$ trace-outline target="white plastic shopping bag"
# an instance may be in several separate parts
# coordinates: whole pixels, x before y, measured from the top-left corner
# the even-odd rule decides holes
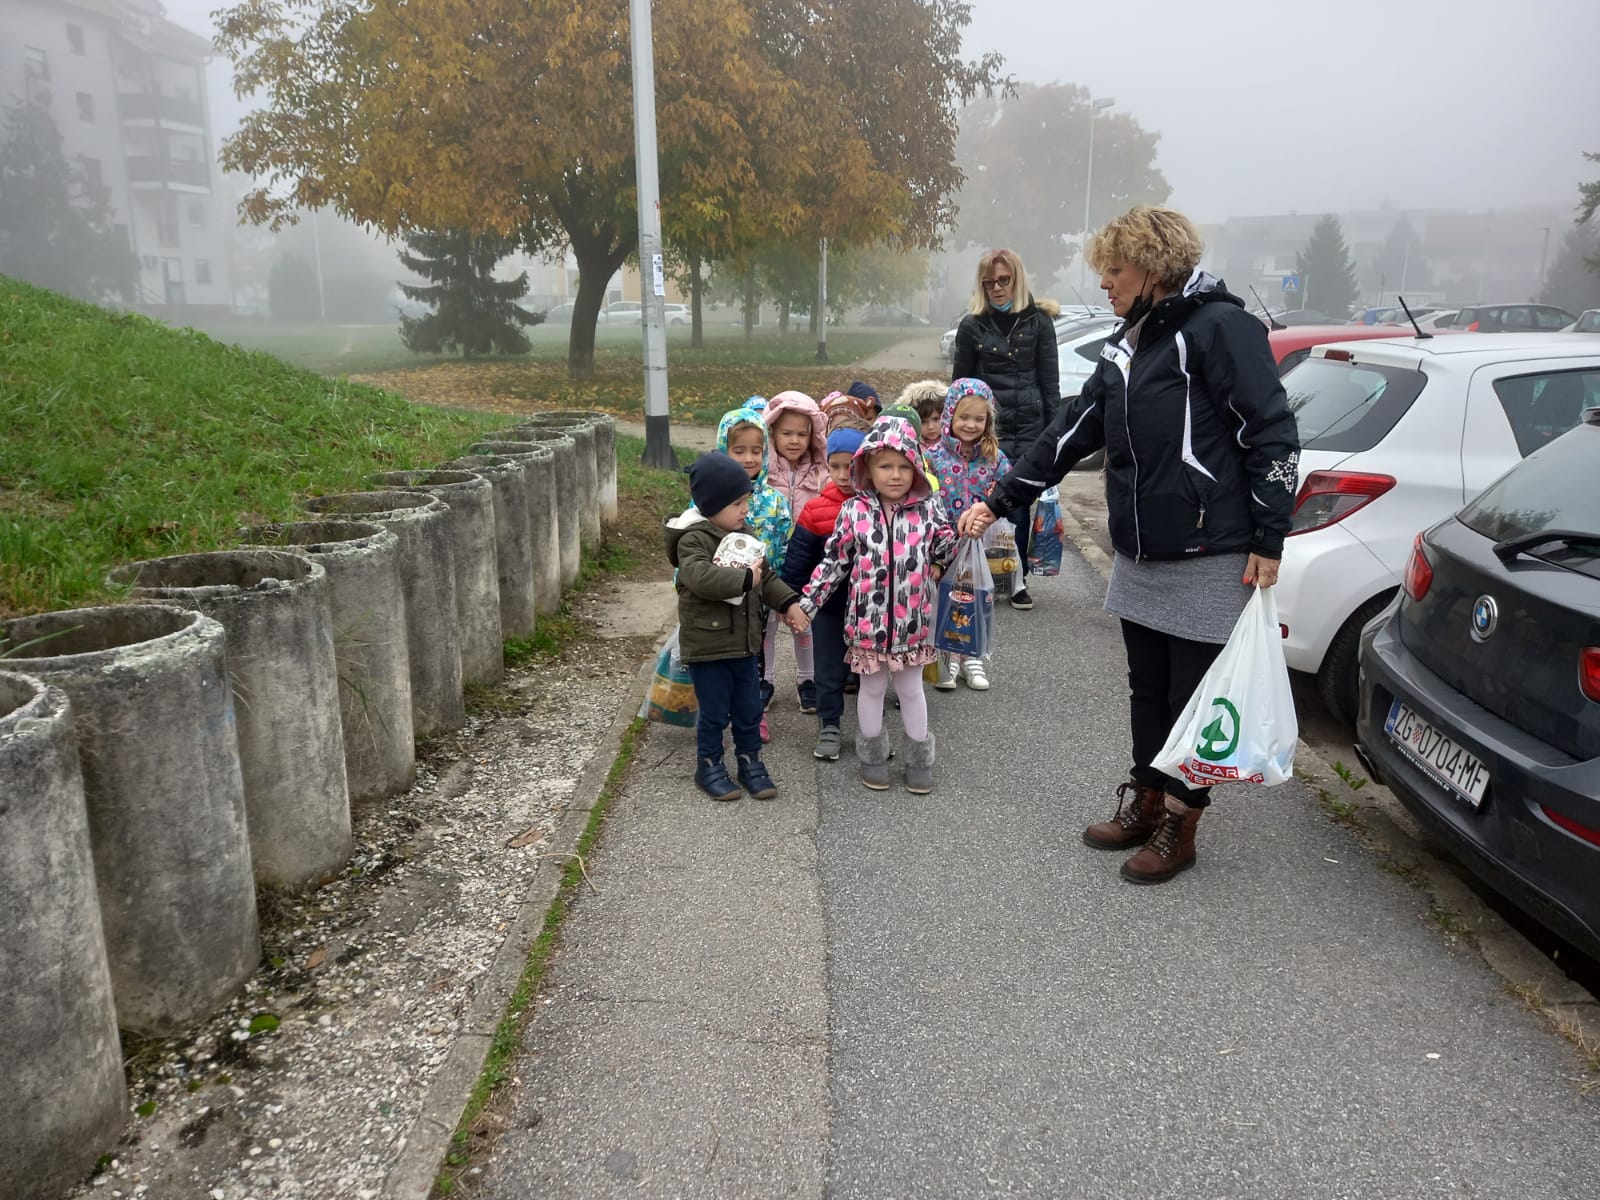
[[[1255,588],[1221,653],[1208,670],[1151,766],[1198,787],[1237,782],[1277,785],[1291,778],[1298,728],[1272,589]]]
[[[988,561],[995,596],[999,598],[1009,597],[1022,589],[1023,572],[1016,541],[1016,525],[1008,519],[1002,518],[994,521],[982,535],[982,542]]]

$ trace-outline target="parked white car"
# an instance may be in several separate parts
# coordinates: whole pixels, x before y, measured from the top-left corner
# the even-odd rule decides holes
[[[1503,333],[1335,343],[1318,347],[1282,380],[1300,428],[1299,489],[1276,592],[1288,666],[1316,674],[1323,698],[1337,715],[1352,723],[1356,712],[1358,640],[1363,626],[1386,606],[1398,589],[1413,543],[1422,530],[1453,513],[1516,462],[1579,423],[1584,408],[1600,405],[1600,348],[1590,339],[1556,335]]]

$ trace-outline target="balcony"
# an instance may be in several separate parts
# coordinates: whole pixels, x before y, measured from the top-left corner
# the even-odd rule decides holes
[[[139,120],[161,122],[200,129],[204,129],[204,112],[200,102],[161,95],[145,93],[124,93],[118,99],[121,118],[125,121]]]
[[[191,188],[209,191],[211,187],[210,166],[206,163],[156,155],[128,156],[126,161],[129,183],[135,185],[143,184],[178,185],[183,191]]]

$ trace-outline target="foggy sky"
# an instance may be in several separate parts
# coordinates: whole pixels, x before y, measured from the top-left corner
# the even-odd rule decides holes
[[[1578,181],[1600,177],[1600,166],[1581,160],[1583,150],[1600,151],[1600,2],[1585,0],[1162,0],[1087,4],[1077,0],[975,0],[966,42],[969,57],[990,48],[1005,55],[1007,72],[1022,81],[1081,83],[1162,135],[1156,160],[1175,189],[1169,202],[1203,222],[1234,215],[1432,207],[1480,209],[1541,202],[1576,203]],[[219,134],[231,131],[246,108],[232,98],[228,63],[218,59],[209,70],[211,101]],[[170,19],[210,37],[210,11],[223,0],[165,0]]]

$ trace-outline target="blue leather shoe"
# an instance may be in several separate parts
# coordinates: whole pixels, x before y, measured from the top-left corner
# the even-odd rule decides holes
[[[693,780],[698,787],[714,800],[721,801],[732,801],[740,798],[741,792],[727,772],[724,761],[720,757],[701,759]]]

